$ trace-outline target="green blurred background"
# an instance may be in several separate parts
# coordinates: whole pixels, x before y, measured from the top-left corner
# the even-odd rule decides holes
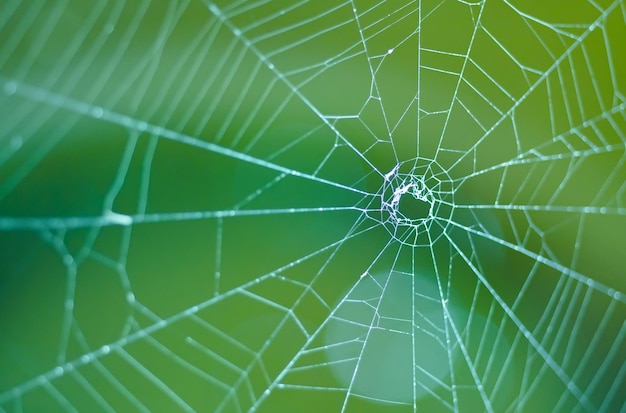
[[[617,411],[625,409],[626,215],[626,2],[387,1],[18,1],[6,0],[0,8],[0,412],[111,411],[386,411]],[[414,242],[402,243],[392,237],[380,211],[386,174],[405,161],[432,175],[431,189],[450,204]]]

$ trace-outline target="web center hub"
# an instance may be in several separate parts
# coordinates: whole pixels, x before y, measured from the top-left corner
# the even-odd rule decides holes
[[[381,222],[392,236],[399,242],[415,247],[430,245],[440,238],[450,221],[454,207],[453,196],[453,183],[446,171],[435,161],[419,158],[398,164],[384,176],[383,186],[379,192],[380,200]]]
[[[400,224],[409,225],[417,225],[422,221],[432,219],[435,200],[433,194],[426,186],[421,177],[409,176],[407,182],[402,182],[398,187],[389,186],[388,190],[393,192],[388,200],[383,200],[383,209],[387,209],[392,218]]]

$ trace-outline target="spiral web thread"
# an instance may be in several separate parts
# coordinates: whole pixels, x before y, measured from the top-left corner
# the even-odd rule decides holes
[[[626,226],[626,4],[623,0],[570,2],[563,8],[506,1],[287,1],[97,1],[87,7],[79,2],[26,2],[10,0],[0,4],[0,228],[3,319],[0,367],[0,413],[38,411],[294,411],[312,406],[330,411],[623,411],[626,407],[626,290],[624,253]],[[409,197],[426,205],[426,212],[412,218],[401,206]]]

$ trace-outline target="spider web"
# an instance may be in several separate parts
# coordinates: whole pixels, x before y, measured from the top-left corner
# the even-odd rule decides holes
[[[626,3],[622,1],[523,2],[519,1],[172,1],[8,1],[0,4],[0,277],[0,412],[57,411],[624,411],[626,407],[626,262],[623,250],[626,243]]]

